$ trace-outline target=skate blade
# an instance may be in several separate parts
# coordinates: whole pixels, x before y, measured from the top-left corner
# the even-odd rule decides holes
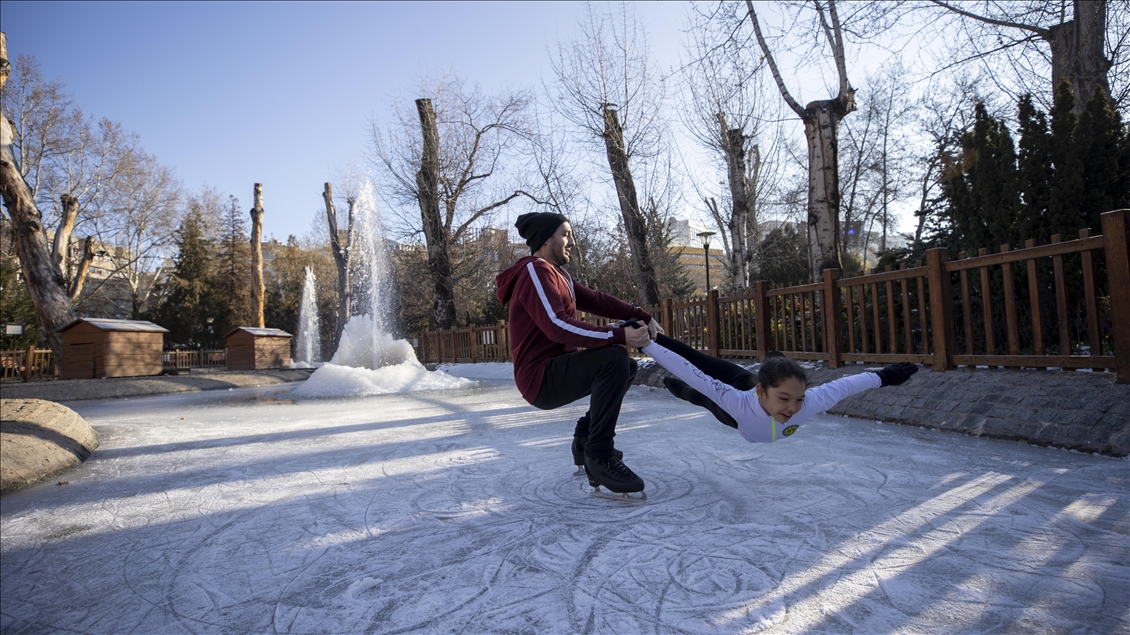
[[[593,495],[599,497],[624,502],[647,502],[647,496],[645,492],[621,493],[612,492],[599,487],[592,488],[590,485],[590,490]]]

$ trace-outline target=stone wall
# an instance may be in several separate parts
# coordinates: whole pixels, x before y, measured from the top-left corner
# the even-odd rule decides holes
[[[1004,439],[1122,457],[1130,455],[1130,384],[1114,384],[1114,373],[987,369],[965,369],[937,372],[921,368],[907,384],[866,391],[844,400],[831,409],[830,413],[908,425],[954,431],[976,436]],[[848,375],[880,367],[876,365],[851,365],[838,369],[819,367],[808,370],[810,385],[818,385]],[[634,383],[662,388],[662,378],[670,374],[648,359],[641,367]],[[741,364],[756,373],[757,364]]]

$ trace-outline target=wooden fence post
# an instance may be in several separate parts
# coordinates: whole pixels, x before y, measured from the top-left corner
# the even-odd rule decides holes
[[[508,331],[505,319],[498,322],[498,331],[499,359],[500,362],[505,362],[509,360],[510,354],[508,340]]]
[[[468,322],[470,349],[470,363],[476,363],[476,344],[477,344],[475,327],[473,323]]]
[[[674,332],[673,303],[673,298],[667,298],[663,301],[662,308],[663,313],[662,318],[662,325],[666,334],[670,337],[676,337]]]
[[[951,283],[949,274],[945,269],[947,254],[945,249],[935,248],[926,251],[927,263],[927,274],[929,282],[930,317],[934,359],[933,370],[945,371],[952,367],[953,341],[953,303],[951,293]]]
[[[830,368],[839,368],[841,364],[839,347],[840,339],[840,316],[842,308],[841,295],[835,284],[842,274],[840,269],[826,269],[822,272],[823,278],[823,313],[825,348],[828,355],[828,364]]]
[[[1112,320],[1112,343],[1116,369],[1116,383],[1130,383],[1130,326],[1125,319],[1130,313],[1130,244],[1130,209],[1122,209],[1101,214],[1107,268]]]
[[[27,382],[31,380],[34,352],[34,346],[29,346],[25,353],[23,381]],[[61,369],[61,360],[59,363]]]
[[[754,310],[753,321],[755,332],[755,352],[758,358],[764,361],[769,349],[769,325],[768,312],[766,306],[766,282],[758,280],[754,284]]]
[[[710,355],[717,357],[719,353],[719,332],[718,305],[719,297],[717,289],[710,289],[707,295],[707,344]]]

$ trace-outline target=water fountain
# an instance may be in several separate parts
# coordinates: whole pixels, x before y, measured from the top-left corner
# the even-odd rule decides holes
[[[351,316],[344,328],[337,349],[330,361],[320,366],[293,394],[299,397],[341,397],[466,387],[474,382],[438,371],[428,372],[418,360],[410,343],[392,336],[393,317],[388,309],[393,305],[390,261],[385,242],[385,233],[375,201],[372,184],[367,182],[360,188],[353,210],[353,283],[355,315]]]
[[[310,266],[305,268],[305,278],[299,312],[299,321],[296,342],[295,360],[291,363],[293,368],[315,368],[321,364],[322,358],[320,335],[320,322],[317,309],[316,276]]]

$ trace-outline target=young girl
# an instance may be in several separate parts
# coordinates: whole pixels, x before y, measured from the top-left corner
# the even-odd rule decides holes
[[[830,408],[844,398],[871,388],[905,383],[917,370],[917,365],[902,362],[875,371],[847,376],[808,390],[806,373],[797,363],[776,352],[769,352],[756,375],[737,365],[702,353],[673,338],[661,334],[641,350],[675,376],[664,380],[665,387],[678,397],[708,409],[723,423],[737,430],[749,442],[772,442],[791,435],[809,418]]]

